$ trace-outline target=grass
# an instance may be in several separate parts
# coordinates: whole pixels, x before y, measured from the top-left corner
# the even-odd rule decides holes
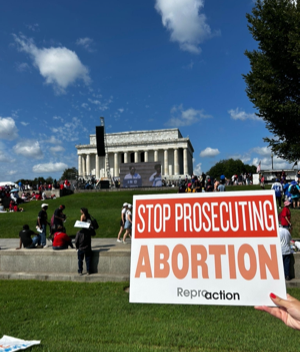
[[[68,235],[75,235],[77,230],[73,227],[76,220],[80,220],[80,207],[87,207],[92,215],[98,220],[99,226],[96,237],[108,238],[112,238],[117,236],[119,230],[120,214],[121,207],[124,202],[132,203],[133,195],[144,194],[162,194],[162,191],[157,191],[153,190],[145,191],[131,190],[133,191],[105,192],[90,192],[80,193],[53,200],[46,200],[49,205],[48,214],[49,222],[54,211],[60,204],[64,204],[66,208],[64,212],[67,216],[66,229]],[[37,215],[41,208],[42,201],[33,201],[22,205],[25,211],[22,213],[14,213],[0,214],[0,238],[18,238],[19,232],[24,224],[28,224],[31,229],[35,230]],[[293,238],[299,238],[300,228],[300,210],[292,210],[292,216],[293,230],[292,234]],[[228,191],[240,191],[248,190],[260,191],[260,186],[232,186],[225,189]],[[178,189],[166,188],[163,193],[176,193]]]
[[[181,351],[299,351],[299,333],[287,327],[281,322],[265,313],[257,311],[250,307],[201,306],[169,305],[129,304],[128,293],[124,292],[125,283],[89,283],[14,281],[1,281],[0,302],[0,335],[8,335],[25,339],[41,340],[41,345],[32,348],[32,351],[66,352],[71,351]],[[300,299],[300,290],[290,288],[289,293]]]

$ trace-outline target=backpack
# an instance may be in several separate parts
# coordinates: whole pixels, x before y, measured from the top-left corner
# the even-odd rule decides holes
[[[91,216],[91,227],[95,230],[97,230],[99,227],[97,220]]]
[[[299,192],[298,189],[296,185],[292,185],[290,191],[290,192],[292,195],[296,195],[300,193]]]

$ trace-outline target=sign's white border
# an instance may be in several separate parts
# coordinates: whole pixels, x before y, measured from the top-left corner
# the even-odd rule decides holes
[[[272,306],[274,305],[268,295],[272,292],[286,299],[286,289],[282,262],[281,247],[278,232],[278,216],[274,191],[266,190],[264,191],[251,191],[206,193],[172,194],[138,195],[133,197],[133,216],[130,284],[130,303],[156,303],[189,304],[220,305],[267,305]],[[180,201],[193,198],[226,198],[271,196],[273,200],[274,212],[276,218],[275,222],[277,237],[250,237],[224,238],[220,237],[202,238],[149,238],[143,239],[135,237],[135,223],[137,215],[136,200],[152,200],[175,199]],[[208,278],[204,278],[199,275],[197,279],[192,279],[190,273],[182,279],[178,279],[171,270],[167,278],[146,277],[144,272],[139,277],[135,277],[138,260],[142,246],[147,249],[152,267],[153,265],[155,246],[167,246],[170,254],[169,263],[174,248],[179,244],[183,245],[190,255],[191,246],[203,246],[208,250],[212,245],[234,246],[236,253],[243,244],[251,245],[258,259],[258,245],[263,245],[270,255],[270,245],[276,245],[279,280],[274,280],[267,269],[267,278],[262,280],[258,272],[253,279],[248,281],[238,274],[235,280],[229,279],[229,265],[226,256],[222,256],[222,279],[214,277],[214,257],[207,255]]]

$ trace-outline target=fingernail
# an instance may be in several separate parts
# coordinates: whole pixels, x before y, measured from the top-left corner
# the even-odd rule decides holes
[[[275,294],[271,293],[270,292],[270,297],[274,299],[277,298]]]

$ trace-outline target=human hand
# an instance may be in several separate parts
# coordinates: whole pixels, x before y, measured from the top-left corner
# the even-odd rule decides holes
[[[287,298],[286,300],[276,296],[275,294],[271,293],[270,296],[271,300],[277,305],[277,307],[257,306],[253,307],[258,310],[264,311],[283,321],[286,325],[296,330],[300,330],[300,302],[295,298],[287,294]]]

